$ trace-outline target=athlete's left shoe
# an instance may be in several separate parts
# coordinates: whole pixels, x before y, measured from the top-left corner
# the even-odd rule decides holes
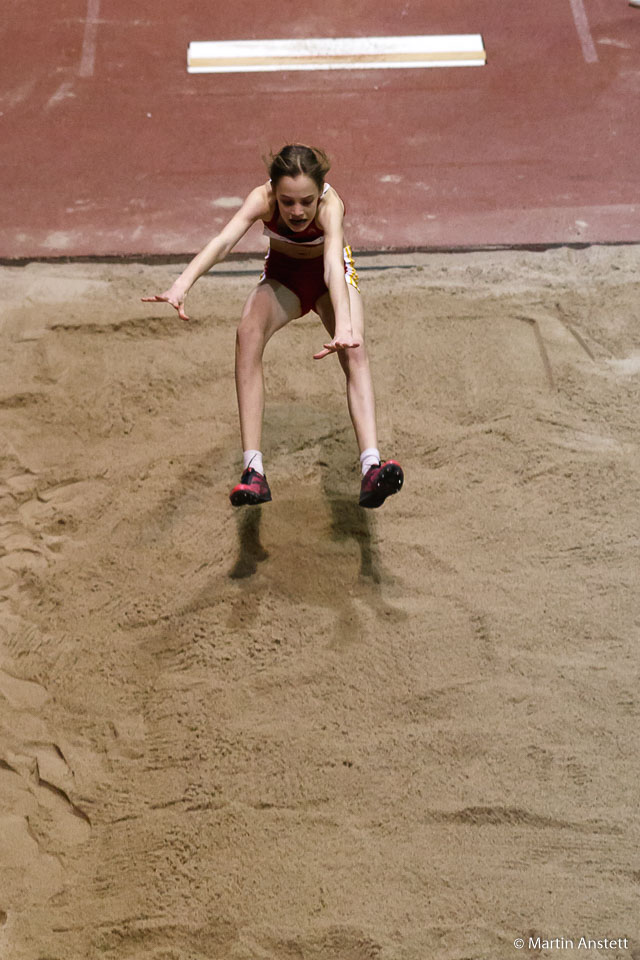
[[[266,477],[265,476],[249,466],[243,473],[239,484],[234,487],[230,494],[230,498],[232,505],[236,506],[247,505],[256,505],[271,501],[272,497]]]
[[[389,460],[370,467],[362,479],[359,505],[368,508],[378,508],[388,496],[397,493],[403,485],[404,475],[400,464],[393,460]]]

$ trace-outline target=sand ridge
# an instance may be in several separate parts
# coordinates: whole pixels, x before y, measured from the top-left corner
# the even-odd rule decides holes
[[[383,450],[406,467],[406,486],[378,512],[358,509],[357,455],[336,358],[311,361],[323,338],[318,318],[296,320],[270,342],[266,354],[267,403],[264,452],[274,503],[233,511],[227,498],[241,466],[233,375],[234,328],[253,280],[232,266],[202,279],[189,298],[190,324],[138,297],[164,289],[181,267],[101,263],[4,266],[0,340],[0,947],[11,960],[374,960],[513,958],[515,937],[629,937],[630,949],[582,955],[640,957],[637,911],[637,552],[640,248],[622,246],[530,252],[504,251],[362,259],[362,280]]]

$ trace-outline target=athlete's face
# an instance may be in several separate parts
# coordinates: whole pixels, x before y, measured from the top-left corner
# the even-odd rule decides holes
[[[316,214],[320,193],[314,181],[306,175],[301,174],[294,178],[286,176],[280,179],[276,188],[276,197],[281,216],[287,225],[294,231],[302,231],[312,221]]]

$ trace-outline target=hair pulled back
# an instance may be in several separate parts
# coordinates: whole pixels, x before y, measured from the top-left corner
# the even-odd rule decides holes
[[[286,145],[276,154],[271,153],[266,162],[272,184],[274,188],[281,179],[286,176],[295,178],[302,174],[309,177],[321,192],[324,182],[324,178],[331,165],[327,156],[322,150],[302,144],[295,143]]]

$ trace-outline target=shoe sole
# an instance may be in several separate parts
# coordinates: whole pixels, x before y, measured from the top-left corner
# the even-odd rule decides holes
[[[403,485],[404,475],[400,466],[396,464],[389,464],[382,467],[376,489],[372,491],[360,498],[359,505],[366,508],[376,508],[382,505],[387,497],[397,493]]]
[[[271,496],[265,497],[259,495],[251,491],[243,489],[235,490],[230,494],[230,501],[233,506],[253,505],[257,505],[271,501]]]

